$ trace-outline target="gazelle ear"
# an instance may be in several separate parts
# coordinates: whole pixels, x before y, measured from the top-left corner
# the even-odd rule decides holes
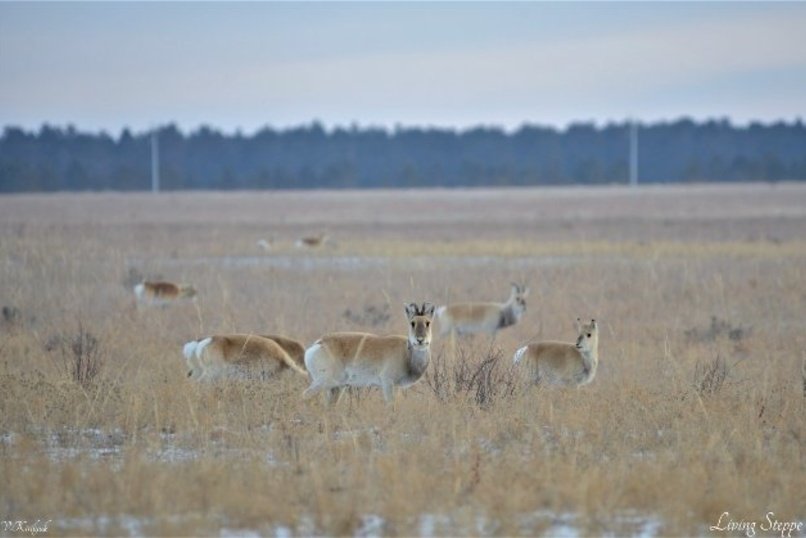
[[[579,332],[581,329],[581,319],[578,317],[575,322],[574,325],[575,329]]]
[[[524,286],[521,290],[521,295],[524,297],[528,297],[530,290],[531,289],[527,286]]]
[[[409,304],[404,303],[404,307],[406,315],[407,315],[408,319],[412,319],[416,314],[417,309],[417,305],[414,303],[407,303]]]
[[[434,316],[435,309],[435,305],[430,303],[425,302],[424,304],[423,302],[422,310],[423,314],[431,318]]]
[[[598,330],[598,326],[596,321],[595,319],[591,319],[591,327]]]

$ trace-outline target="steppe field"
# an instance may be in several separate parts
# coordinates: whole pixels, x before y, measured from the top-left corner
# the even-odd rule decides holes
[[[12,195],[0,197],[0,480],[0,536],[107,535],[212,536],[416,536],[749,535],[735,527],[753,522],[756,536],[806,536],[806,252],[806,184],[622,188],[616,187],[511,190]],[[521,323],[490,337],[434,338],[432,361],[424,379],[386,406],[378,389],[353,390],[331,409],[318,399],[301,400],[308,379],[291,371],[265,382],[196,383],[188,379],[181,346],[189,340],[221,332],[283,333],[309,344],[328,331],[349,330],[405,334],[404,302],[505,301],[512,281],[529,284],[528,309]],[[600,366],[592,384],[576,389],[529,385],[512,362],[513,351],[528,342],[544,339],[573,341],[575,318],[598,320]],[[193,283],[198,299],[164,307],[135,307],[131,288],[143,278]],[[324,247],[304,250],[293,246],[297,238],[322,231],[330,235]],[[767,521],[803,523],[788,535]],[[256,245],[260,239],[273,242],[270,251]]]

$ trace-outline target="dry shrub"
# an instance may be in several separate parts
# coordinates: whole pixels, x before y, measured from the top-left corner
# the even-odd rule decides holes
[[[471,398],[473,402],[483,408],[487,408],[500,398],[512,397],[519,386],[515,369],[512,364],[507,364],[504,358],[503,350],[490,347],[486,352],[475,354],[458,345],[455,356],[451,357],[441,353],[435,357],[425,375],[426,383],[439,400],[444,402],[452,398]]]
[[[697,393],[702,397],[715,395],[721,391],[738,363],[729,366],[726,360],[718,353],[713,359],[699,359],[695,365],[693,380],[694,387]]]
[[[372,304],[364,305],[362,311],[354,311],[350,308],[345,309],[342,316],[349,321],[358,325],[375,327],[382,326],[389,322],[391,317],[390,310],[390,306],[388,303],[377,306]]]
[[[718,392],[722,387],[727,376],[728,372],[726,361],[718,354],[715,358],[709,361],[698,361],[695,367],[694,378],[694,382],[695,390],[702,396],[712,395]]]
[[[722,336],[726,336],[732,341],[737,342],[749,336],[752,331],[752,327],[747,327],[740,325],[736,325],[721,319],[716,316],[711,316],[710,325],[704,328],[696,327],[686,330],[685,335],[690,341],[697,342],[713,342]]]
[[[50,338],[46,344],[46,349],[53,352],[51,355],[53,362],[59,370],[76,383],[85,388],[93,384],[103,368],[105,359],[101,349],[99,339],[79,322],[77,332],[71,335],[61,335]]]
[[[4,323],[11,325],[18,323],[21,319],[21,314],[20,309],[14,306],[4,305],[2,308],[2,318]]]

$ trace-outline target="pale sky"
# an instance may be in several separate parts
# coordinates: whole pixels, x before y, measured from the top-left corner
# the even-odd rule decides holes
[[[285,127],[319,121],[326,126],[436,126],[464,128],[483,124],[513,129],[526,122],[563,127],[574,121],[608,122],[633,117],[646,121],[727,117],[736,122],[806,119],[806,3],[647,3],[492,3],[230,3],[56,3],[0,2],[0,126],[18,125],[34,129],[45,123],[118,133],[125,126],[138,131],[173,121],[186,131],[205,124],[230,132],[239,129],[248,134],[263,126]]]

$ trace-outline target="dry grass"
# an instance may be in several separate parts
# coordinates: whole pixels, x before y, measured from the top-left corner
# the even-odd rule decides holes
[[[758,187],[630,192],[604,189],[575,198],[574,191],[504,191],[490,194],[438,192],[440,204],[420,205],[428,192],[338,193],[329,207],[325,193],[169,195],[154,202],[147,196],[86,195],[0,198],[0,305],[9,307],[0,322],[0,507],[4,519],[53,520],[48,534],[219,535],[249,529],[268,535],[285,526],[295,534],[526,535],[557,532],[566,525],[582,533],[705,533],[725,510],[738,519],[762,521],[769,509],[782,519],[806,520],[806,404],[800,376],[806,291],[806,187]],[[501,332],[493,343],[483,336],[453,343],[437,340],[427,379],[399,396],[394,410],[386,407],[377,391],[353,391],[332,411],[299,399],[306,380],[289,374],[269,384],[195,385],[186,379],[180,344],[207,333],[229,331],[283,332],[309,343],[328,330],[404,331],[403,301],[505,300],[509,281],[528,282],[532,291],[524,323]],[[513,350],[534,338],[571,339],[575,317],[595,317],[601,323],[599,376],[580,391],[526,387],[510,364]],[[199,301],[163,308],[135,310],[129,288],[134,274],[192,282],[200,291]],[[292,248],[293,237],[327,228],[334,242],[313,254]],[[263,254],[254,243],[269,234],[279,238],[277,250]]]

